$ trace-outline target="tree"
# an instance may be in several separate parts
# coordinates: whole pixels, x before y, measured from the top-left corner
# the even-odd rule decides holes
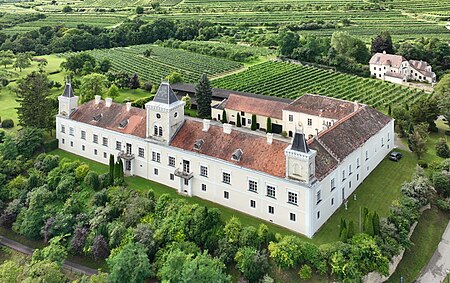
[[[62,237],[54,237],[54,238],[50,240],[50,245],[47,246],[41,249],[37,249],[33,252],[32,259],[32,264],[41,261],[48,260],[55,263],[59,266],[61,267],[67,257],[67,252],[65,247],[60,243],[62,239]]]
[[[0,274],[1,282],[14,283],[19,283],[24,281],[23,271],[23,267],[14,261],[6,260],[0,266]]]
[[[151,57],[151,56],[153,52],[153,48],[148,48],[144,51],[143,55],[146,57]]]
[[[13,68],[16,69],[18,68],[21,73],[24,68],[31,66],[31,61],[32,55],[29,53],[19,53],[18,55],[17,53],[16,59],[13,65]]]
[[[278,39],[278,43],[280,47],[280,51],[281,55],[283,55],[288,56],[292,54],[294,49],[298,47],[299,47],[299,38],[298,34],[290,31],[285,31],[280,34]]]
[[[114,167],[115,167],[114,156],[113,154],[110,154],[109,163],[109,182],[110,186],[112,183],[113,185],[115,172]]]
[[[120,93],[119,92],[119,91],[118,87],[114,84],[112,84],[108,90],[107,94],[108,95],[106,96],[114,99],[118,97]]]
[[[271,133],[273,132],[272,129],[272,125],[271,118],[269,117],[268,116],[267,121],[266,125],[267,123],[266,129],[267,133]]]
[[[185,97],[184,95],[181,100],[185,102],[185,104],[184,108],[187,109],[191,109],[191,100],[189,95],[187,93]]]
[[[256,283],[266,274],[269,269],[269,265],[267,255],[253,247],[245,247],[238,250],[235,257],[235,261],[237,262],[237,267],[243,274],[245,279],[247,279],[251,283],[255,282]]]
[[[398,106],[393,108],[392,112],[392,116],[395,120],[395,124],[396,130],[401,138],[407,136],[407,132],[410,126],[412,118],[410,113],[405,107],[401,106]]]
[[[253,114],[252,117],[251,130],[255,131],[257,128],[257,118],[255,114]]]
[[[446,74],[441,78],[439,82],[434,89],[435,95],[437,97],[438,105],[440,110],[440,114],[443,115],[446,120],[448,125],[450,126],[450,74]]]
[[[352,59],[359,63],[366,64],[370,56],[368,49],[366,47],[364,42],[357,38],[353,37],[347,32],[336,31],[332,34],[331,41],[331,46],[338,54]]]
[[[428,131],[437,132],[438,130],[435,123],[440,111],[438,105],[437,99],[434,97],[430,98],[422,97],[411,106],[410,113],[412,120],[413,124],[426,123],[427,125]]]
[[[412,127],[412,132],[408,133],[408,144],[411,150],[416,154],[418,160],[419,159],[420,159],[427,150],[427,138],[428,140],[427,125],[423,123],[419,124]]]
[[[81,103],[85,103],[86,102],[94,99],[96,95],[100,95],[101,96],[104,92],[106,86],[107,80],[105,76],[101,74],[93,73],[94,74],[89,74],[82,77],[81,82],[81,86],[80,90],[81,96]]]
[[[226,123],[228,123],[227,118],[227,114],[225,108],[222,112],[222,118],[221,122],[225,124]]]
[[[99,72],[104,74],[108,72],[112,65],[111,61],[108,59],[104,59],[98,64],[97,69]]]
[[[98,261],[99,260],[105,259],[109,254],[109,248],[107,243],[102,235],[99,235],[94,238],[93,244],[91,248],[91,252],[94,259]]]
[[[136,89],[140,87],[140,83],[138,74],[136,73],[134,73],[130,80],[130,88],[132,89]]]
[[[32,72],[23,79],[19,81],[17,92],[18,97],[17,101],[20,105],[17,109],[19,124],[23,126],[34,127],[44,129],[53,129],[53,124],[52,105],[48,98],[50,92],[48,86],[48,81],[46,76],[37,72]]]
[[[67,13],[69,13],[73,11],[73,8],[71,6],[67,5],[62,9],[62,12]]]
[[[174,71],[164,78],[171,84],[173,84],[179,82],[183,82],[183,80],[182,75],[178,72]]]
[[[450,152],[449,147],[445,138],[440,138],[436,144],[435,146],[436,154],[440,157],[445,158],[449,158],[450,156]]]
[[[66,279],[64,275],[61,271],[61,268],[54,262],[47,260],[42,260],[44,261],[39,261],[31,265],[28,270],[28,274],[29,280],[25,280],[24,282],[35,282],[56,283],[65,283]]]
[[[298,263],[301,256],[301,242],[299,238],[289,235],[291,236],[285,236],[278,242],[270,242],[268,248],[270,257],[274,260],[278,267],[285,269],[291,268]]]
[[[100,189],[100,184],[98,174],[94,171],[89,171],[85,177],[84,179],[84,183],[89,187],[96,191]]]
[[[137,15],[142,14],[144,13],[144,8],[140,6],[137,6],[135,10],[136,14],[139,14]]]
[[[68,56],[70,57],[67,57],[65,62],[61,63],[61,67],[66,70],[72,72],[76,74],[81,74],[82,70],[88,61],[91,66],[96,66],[96,59],[91,55],[85,52],[80,52],[82,53],[78,53]]]
[[[89,229],[85,227],[83,227],[77,226],[74,231],[73,234],[72,239],[71,239],[69,248],[71,252],[72,253],[76,255],[82,255],[86,240],[89,233]]]
[[[112,255],[107,259],[107,263],[110,271],[108,278],[111,283],[116,283],[126,282],[135,283],[144,282],[148,277],[152,275],[151,268],[146,252],[147,248],[141,244],[131,242],[124,246],[124,247],[118,254]]]
[[[202,118],[210,117],[211,115],[212,90],[209,79],[208,78],[206,74],[202,74],[202,75],[198,83],[195,88],[195,94],[197,102],[198,108],[198,113],[199,117],[204,117]]]
[[[10,50],[0,50],[0,65],[3,65],[6,69],[7,65],[13,64],[14,62],[15,57],[14,53]]]
[[[237,127],[241,127],[242,126],[241,123],[241,117],[239,112],[238,111],[236,121],[236,125]]]
[[[390,33],[387,31],[382,31],[382,32],[372,39],[371,49],[371,53],[373,54],[377,53],[381,53],[384,51],[389,54],[394,54],[394,49],[392,39]]]
[[[39,58],[38,65],[38,69],[39,73],[44,73],[45,71],[46,66],[47,68],[48,62],[45,58],[41,58],[40,60]]]

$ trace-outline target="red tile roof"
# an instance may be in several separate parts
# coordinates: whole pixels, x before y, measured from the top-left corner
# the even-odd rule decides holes
[[[279,101],[268,100],[260,98],[253,97],[234,94],[230,94],[226,102],[225,107],[227,109],[235,110],[267,117],[282,119],[282,110],[289,105],[288,103]]]
[[[369,64],[385,65],[389,65],[392,67],[397,68],[401,67],[402,62],[407,60],[402,56],[398,55],[387,54],[381,53],[375,53],[371,58],[369,62]]]
[[[353,112],[355,107],[355,104],[351,102],[333,98],[318,95],[306,94],[297,99],[287,106],[284,110],[303,113],[311,115],[329,118],[338,120],[343,118]]]
[[[70,119],[80,122],[92,125],[122,133],[144,138],[146,135],[146,110],[134,107],[128,112],[125,104],[112,103],[111,107],[106,107],[104,101],[102,101],[97,105],[94,100],[79,106],[78,110],[71,115]],[[128,124],[123,129],[119,128],[119,124],[124,120],[128,120]],[[102,115],[99,121],[95,121],[93,118],[98,115]]]
[[[186,120],[181,128],[171,142],[171,146],[217,158],[243,167],[267,173],[281,178],[285,177],[285,159],[284,150],[288,147],[289,143],[274,139],[271,145],[267,144],[266,137],[233,129],[230,134],[225,134],[222,127],[211,125],[207,133],[202,131],[202,121]],[[240,149],[244,152],[239,162],[231,160],[232,155],[236,149]],[[194,144],[198,139],[203,139],[204,143],[199,151],[193,149]]]

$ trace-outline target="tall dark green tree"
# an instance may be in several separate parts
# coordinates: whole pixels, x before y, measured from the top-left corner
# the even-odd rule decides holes
[[[241,123],[241,118],[240,113],[237,113],[237,117],[236,124],[237,127],[241,127],[242,126]]]
[[[202,74],[202,75],[195,89],[196,89],[195,95],[196,97],[198,108],[198,116],[206,118],[211,116],[211,111],[212,91],[210,83],[210,82],[206,74]]]
[[[251,130],[255,131],[257,128],[257,119],[255,113],[254,115],[253,113],[252,118]]]
[[[20,125],[25,126],[51,130],[53,126],[52,104],[48,98],[49,94],[48,82],[47,75],[36,72],[32,72],[25,78],[19,82],[17,93],[18,97],[17,101],[20,105],[17,109],[18,116]]]
[[[114,164],[115,164],[114,159],[114,155],[110,154],[109,163],[109,183],[112,184],[113,184],[114,179],[114,175],[115,171]]]
[[[130,88],[132,89],[136,89],[140,87],[140,83],[138,74],[136,73],[134,73],[130,80]]]
[[[225,108],[222,113],[222,118],[221,122],[223,123],[227,123],[228,121],[227,120],[227,116]]]
[[[394,49],[392,39],[390,33],[387,31],[383,31],[378,35],[372,39],[371,48],[371,53],[373,54],[378,52],[381,53],[384,51],[389,54],[393,54],[394,53]]]
[[[267,133],[272,133],[272,124],[271,119],[269,116],[267,119],[267,124],[266,129]]]

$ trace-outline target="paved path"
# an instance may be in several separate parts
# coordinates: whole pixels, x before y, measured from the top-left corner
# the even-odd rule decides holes
[[[3,245],[17,251],[31,256],[34,250],[34,249],[31,248],[15,241],[4,237],[5,236],[0,236],[0,245]],[[80,274],[91,275],[97,274],[98,272],[97,270],[80,265],[76,263],[72,262],[66,260],[63,265],[63,268],[69,271]]]
[[[436,250],[425,269],[423,269],[419,277],[415,282],[418,283],[441,283],[445,278],[450,271],[450,221]]]

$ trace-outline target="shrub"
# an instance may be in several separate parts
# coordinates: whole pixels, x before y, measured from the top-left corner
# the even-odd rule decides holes
[[[12,119],[6,119],[2,121],[1,126],[4,128],[10,128],[14,127],[14,123]]]
[[[143,89],[150,92],[152,90],[152,86],[153,86],[152,82],[148,82],[150,81],[146,82],[143,84]]]
[[[419,166],[423,168],[428,168],[428,163],[424,160],[419,160],[418,163]]]
[[[82,164],[76,168],[75,173],[77,180],[82,181],[80,180],[84,180],[84,179],[88,173],[90,169],[88,165],[84,164]]]
[[[436,205],[437,205],[439,209],[447,211],[450,211],[450,198],[445,198],[447,199],[440,199],[436,201]]]
[[[54,150],[58,148],[58,139],[53,139],[49,141],[48,141],[43,144],[45,152],[49,152]]]
[[[91,188],[95,190],[97,190],[100,188],[100,184],[98,175],[96,172],[92,171],[88,172],[84,179],[84,183]]]
[[[282,130],[281,135],[286,138],[288,135],[289,134],[285,131],[283,131]]]
[[[300,279],[305,280],[310,280],[312,276],[312,270],[310,266],[305,264],[305,265],[302,266],[298,274],[300,278]]]
[[[449,147],[447,143],[446,139],[442,138],[437,142],[435,147],[436,153],[439,157],[446,158],[450,157],[450,152]]]

